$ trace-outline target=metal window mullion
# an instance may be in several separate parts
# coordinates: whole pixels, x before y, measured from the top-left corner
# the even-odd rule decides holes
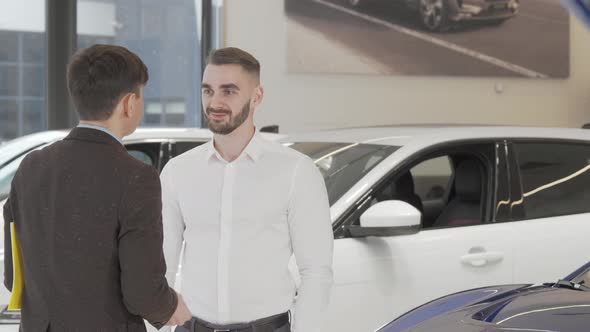
[[[23,125],[24,117],[24,105],[23,98],[24,94],[23,92],[24,86],[23,82],[24,76],[24,68],[21,64],[23,61],[23,32],[19,32],[17,35],[17,56],[19,64],[17,67],[17,73],[18,77],[17,82],[18,82],[17,91],[17,129],[17,137],[24,135],[24,123]]]
[[[213,11],[212,0],[202,0],[201,9],[202,7],[201,18],[201,34],[200,38],[201,44],[201,76],[203,75],[207,62],[207,58],[212,48],[212,33],[213,25],[212,21]],[[206,128],[207,124],[202,107],[202,103],[199,102],[201,111],[200,113],[201,117],[201,127]]]
[[[77,49],[77,29],[76,25],[77,19],[77,0],[45,0],[46,4],[46,38],[45,42],[46,48],[46,80],[45,89],[46,103],[47,125],[48,129],[58,129],[71,128],[77,121],[77,115],[69,97],[66,78],[67,66],[70,58]]]

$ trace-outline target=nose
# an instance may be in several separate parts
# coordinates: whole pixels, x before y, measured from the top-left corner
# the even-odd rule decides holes
[[[219,94],[215,94],[210,98],[209,103],[209,105],[208,106],[214,109],[224,109],[226,108],[224,103],[221,97]]]

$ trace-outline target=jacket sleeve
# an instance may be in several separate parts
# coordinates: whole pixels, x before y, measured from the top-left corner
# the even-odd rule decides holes
[[[131,178],[122,199],[119,215],[120,224],[119,241],[119,256],[121,275],[121,284],[124,303],[129,311],[144,318],[155,327],[159,329],[169,320],[177,307],[178,301],[176,293],[168,284],[165,277],[166,267],[163,252],[163,235],[161,211],[161,188],[159,178],[155,168],[144,164]]]

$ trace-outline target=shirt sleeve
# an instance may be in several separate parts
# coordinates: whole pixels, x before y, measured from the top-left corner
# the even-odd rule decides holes
[[[325,311],[328,305],[333,279],[332,263],[333,257],[333,234],[327,193],[325,183],[319,171],[313,162],[307,158],[300,161],[297,166],[293,178],[288,213],[290,233],[295,258],[301,278],[301,282],[295,304],[293,326],[293,332],[315,332],[319,331]]]
[[[168,269],[166,275],[167,280],[172,286],[176,286],[176,276],[181,258],[180,256],[182,247],[183,246],[185,225],[182,215],[171,175],[172,166],[170,162],[161,173],[162,193],[163,219],[164,231],[164,253]]]

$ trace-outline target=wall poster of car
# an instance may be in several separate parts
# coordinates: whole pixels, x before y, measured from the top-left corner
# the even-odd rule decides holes
[[[570,47],[570,17],[560,0],[284,0],[287,25],[287,72],[292,73],[310,73],[442,76],[539,78],[561,79],[569,77],[570,67],[569,53]]]

